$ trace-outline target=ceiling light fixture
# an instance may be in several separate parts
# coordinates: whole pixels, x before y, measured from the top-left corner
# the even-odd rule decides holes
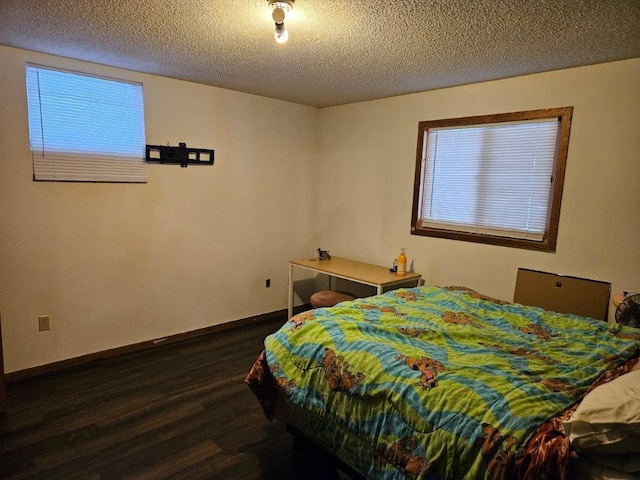
[[[269,7],[273,9],[272,16],[275,23],[275,30],[274,35],[277,42],[281,44],[285,43],[288,39],[288,32],[284,23],[286,12],[287,12],[293,9],[293,4],[295,0],[276,1],[268,0]]]

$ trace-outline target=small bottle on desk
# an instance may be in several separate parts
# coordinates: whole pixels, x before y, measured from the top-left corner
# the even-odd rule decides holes
[[[405,251],[406,251],[406,247],[401,249],[401,254],[398,256],[397,261],[397,275],[402,276],[406,275],[407,267],[407,259]]]

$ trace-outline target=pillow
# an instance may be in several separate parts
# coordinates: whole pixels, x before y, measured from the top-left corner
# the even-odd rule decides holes
[[[604,454],[615,454],[640,453],[640,370],[634,370],[594,389],[586,396],[568,421],[564,423],[566,433],[568,434],[572,445],[576,450],[583,453]]]

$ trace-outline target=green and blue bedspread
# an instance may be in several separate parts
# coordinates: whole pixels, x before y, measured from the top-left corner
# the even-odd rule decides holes
[[[427,286],[400,290],[299,314],[265,340],[266,360],[278,386],[296,415],[312,428],[321,442],[363,475],[373,479],[498,479],[514,477],[516,461],[530,436],[541,423],[575,403],[602,373],[639,354],[639,330],[576,316],[556,314],[541,309],[498,301],[461,287],[442,288]]]

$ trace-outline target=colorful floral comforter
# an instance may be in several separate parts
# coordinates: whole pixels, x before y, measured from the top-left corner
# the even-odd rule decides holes
[[[265,341],[264,363],[257,362],[246,381],[260,398],[269,417],[272,404],[268,391],[273,384],[283,393],[291,409],[332,452],[364,476],[373,479],[514,479],[518,461],[527,455],[527,442],[539,426],[576,403],[599,377],[640,354],[640,330],[571,315],[560,315],[537,308],[502,302],[461,287],[442,288],[427,286],[395,291],[297,315]]]

